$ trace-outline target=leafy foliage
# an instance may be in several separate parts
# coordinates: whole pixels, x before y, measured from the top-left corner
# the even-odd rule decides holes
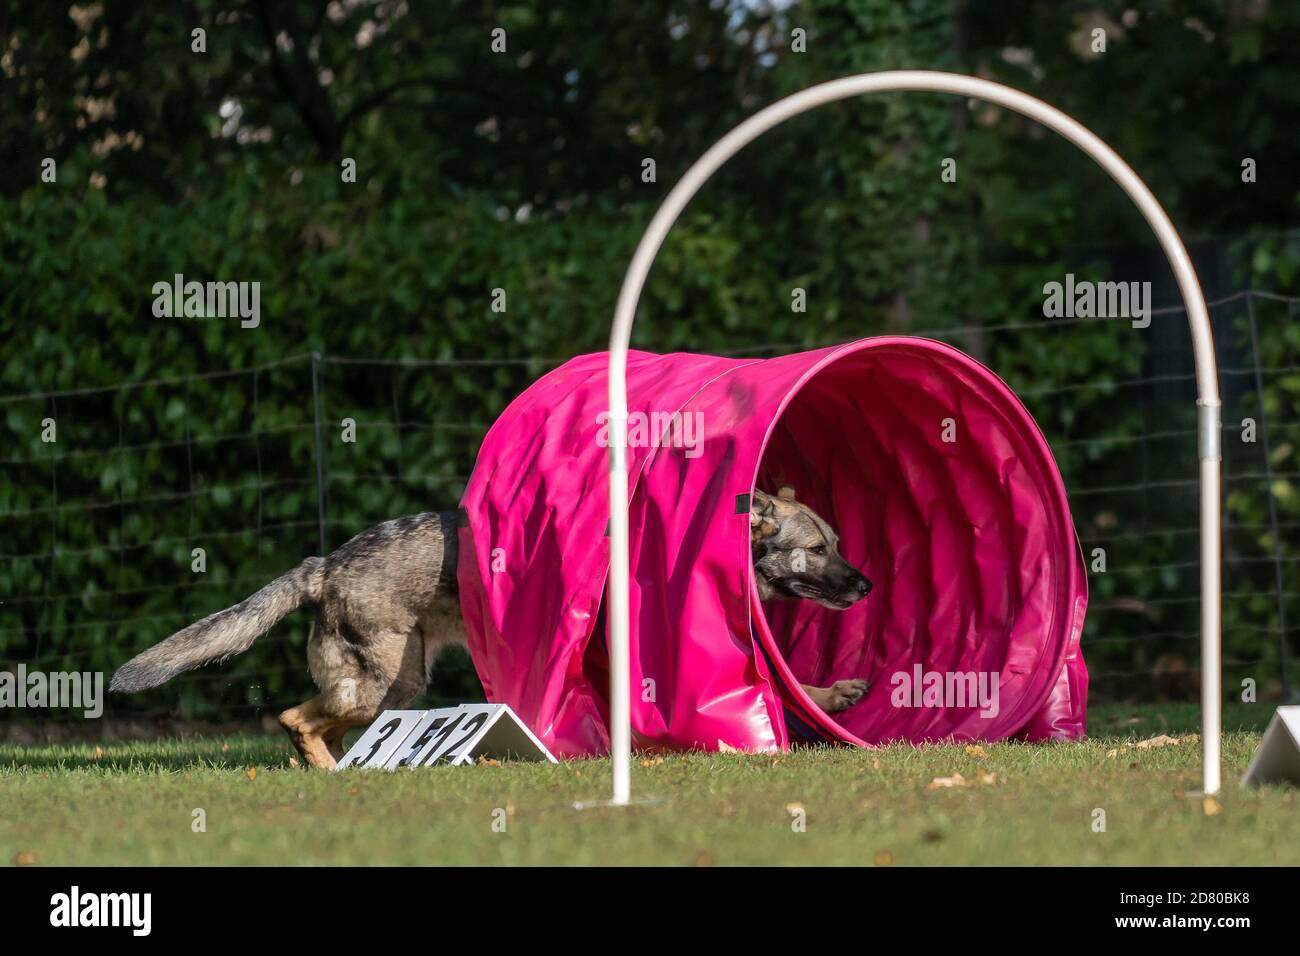
[[[937,0],[827,0],[817,3],[472,2],[203,0],[154,6],[110,0],[64,9],[7,0],[0,4],[0,375],[4,467],[0,475],[0,659],[107,670],[188,620],[230,603],[319,547],[318,509],[325,508],[329,546],[387,516],[454,505],[483,430],[526,383],[560,359],[602,347],[625,264],[655,206],[688,165],[728,128],[779,96],[846,73],[893,68],[949,69],[988,76],[1028,90],[1074,114],[1124,153],[1192,236],[1212,293],[1256,274],[1265,287],[1294,288],[1300,255],[1276,233],[1294,224],[1297,196],[1287,174],[1300,112],[1294,62],[1300,10],[1228,1],[976,5]],[[1064,276],[1148,279],[1172,302],[1170,278],[1130,203],[1082,154],[1015,115],[941,95],[894,95],[831,106],[772,131],[717,175],[668,238],[642,301],[636,344],[663,350],[790,349],[887,331],[936,333],[988,362],[1023,394],[1060,456],[1086,548],[1107,546],[1112,570],[1093,579],[1093,670],[1138,673],[1173,639],[1134,640],[1195,630],[1187,537],[1153,532],[1189,523],[1195,488],[1159,486],[1194,474],[1188,438],[1134,439],[1192,427],[1183,385],[1128,384],[1188,363],[1177,315],[1145,337],[1119,322],[1061,327],[1042,321],[1042,283]],[[179,685],[185,713],[215,714],[302,695],[304,624],[297,620],[245,657]],[[260,282],[262,322],[155,318],[152,287],[175,276]],[[1253,598],[1229,609],[1264,632],[1235,645],[1244,658],[1275,664],[1276,602]],[[1286,373],[1263,383],[1270,420],[1286,428],[1300,419],[1295,375]],[[1294,362],[1294,323],[1260,317],[1264,365]],[[1268,496],[1243,485],[1228,501],[1243,523],[1267,524]],[[1093,55],[1086,42],[1096,24],[1107,30],[1107,52]],[[1242,157],[1258,160],[1259,182],[1241,183]],[[790,310],[792,288],[808,290],[808,313]],[[342,419],[357,421],[357,443],[339,441]],[[192,573],[193,547],[206,548],[207,573]],[[45,417],[57,419],[58,442],[40,441]],[[1097,689],[1117,695],[1137,686],[1122,678]],[[145,706],[173,705],[177,691],[163,690]],[[1292,446],[1278,439],[1272,453],[1282,469]],[[492,311],[492,290],[505,290],[507,313]],[[55,160],[57,182],[41,181],[44,159]],[[956,159],[956,182],[939,176],[946,158]],[[495,29],[505,29],[506,52],[492,52]]]

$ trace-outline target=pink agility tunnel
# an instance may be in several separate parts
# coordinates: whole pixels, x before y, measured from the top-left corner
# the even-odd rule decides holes
[[[1087,673],[1079,646],[1087,600],[1085,572],[1062,481],[1044,437],[1014,393],[988,369],[946,344],[918,338],[882,337],[768,360],[631,352],[628,361],[629,426],[631,719],[634,744],[642,749],[782,750],[803,739],[866,745],[890,741],[1079,739],[1085,732]],[[508,407],[485,437],[464,498],[458,577],[471,654],[489,701],[508,703],[557,755],[608,753],[608,666],[602,605],[609,564],[606,428],[608,355],[577,357],[537,381]],[[772,492],[787,485],[840,533],[840,552],[875,584],[869,596],[844,612],[801,601],[759,602],[750,557],[749,500],[754,488]],[[799,687],[863,677],[873,684],[866,699],[832,718],[819,710]]]

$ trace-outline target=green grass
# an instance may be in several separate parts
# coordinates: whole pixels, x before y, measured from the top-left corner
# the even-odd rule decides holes
[[[1059,745],[983,744],[984,755],[970,755],[964,746],[892,747],[879,750],[817,749],[782,755],[700,754],[672,755],[634,763],[634,793],[655,801],[627,808],[574,809],[573,803],[607,797],[609,763],[601,760],[380,772],[316,773],[290,767],[287,741],[265,736],[104,744],[45,746],[0,746],[0,864],[31,853],[38,864],[884,864],[1300,864],[1300,793],[1284,786],[1244,792],[1235,786],[1273,709],[1265,705],[1228,708],[1221,812],[1207,816],[1201,800],[1187,794],[1199,785],[1199,742],[1143,750],[1125,746],[1153,735],[1195,733],[1197,709],[1177,704],[1159,708],[1094,709],[1089,742]],[[995,783],[931,790],[930,781],[957,773],[974,781],[980,769],[997,775]],[[192,832],[192,810],[206,810],[206,833]],[[1106,833],[1093,832],[1096,808],[1106,811]],[[804,833],[793,828],[800,805],[807,817]],[[492,828],[504,810],[505,833]]]

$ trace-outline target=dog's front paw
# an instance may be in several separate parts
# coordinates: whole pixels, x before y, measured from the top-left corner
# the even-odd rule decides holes
[[[827,691],[827,705],[825,709],[829,713],[837,713],[847,709],[861,701],[867,695],[870,685],[866,680],[858,679],[836,681]]]

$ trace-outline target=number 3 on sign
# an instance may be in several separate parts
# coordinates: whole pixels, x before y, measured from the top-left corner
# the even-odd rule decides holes
[[[385,767],[427,712],[415,710],[403,711],[386,711],[357,741],[339,762],[336,769],[343,769],[347,767]]]

